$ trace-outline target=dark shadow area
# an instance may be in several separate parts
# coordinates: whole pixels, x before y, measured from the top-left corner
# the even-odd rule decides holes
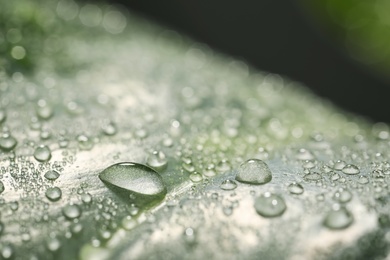
[[[140,0],[115,0],[130,9],[192,37],[196,40],[206,43],[213,48],[242,59],[261,70],[284,75],[292,79],[303,83],[313,90],[317,94],[330,100],[338,106],[376,121],[385,121],[390,122],[390,115],[388,111],[388,95],[390,91],[389,83],[373,74],[344,54],[340,48],[336,48],[332,39],[328,39],[316,27],[312,25],[294,0],[283,0],[211,1],[204,0],[192,1],[167,0],[163,1]]]

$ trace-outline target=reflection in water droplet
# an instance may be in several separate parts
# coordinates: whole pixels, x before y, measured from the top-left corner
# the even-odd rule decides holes
[[[73,219],[78,218],[80,217],[82,212],[80,207],[78,205],[74,204],[67,204],[62,210],[63,215],[67,218],[69,219]]]
[[[226,180],[225,180],[221,183],[220,188],[224,190],[233,190],[237,187],[237,183],[233,180],[228,179]]]
[[[158,171],[160,171],[164,170],[167,166],[168,161],[167,160],[165,154],[161,151],[153,151],[149,156],[147,160],[147,165]]]
[[[34,152],[34,157],[37,161],[41,162],[45,162],[51,159],[51,151],[48,146],[43,145],[41,145],[37,147]]]
[[[290,193],[295,194],[302,194],[304,191],[304,189],[302,185],[298,183],[294,182],[290,184],[289,183],[288,189]]]
[[[337,206],[333,208],[330,212],[328,212],[324,220],[323,224],[330,229],[342,229],[346,228],[352,224],[353,220],[353,216],[346,208]]]
[[[105,183],[124,190],[137,193],[144,196],[165,196],[166,192],[166,189],[163,183],[161,176],[153,169],[141,164],[129,162],[115,164],[110,166],[104,170],[99,174],[99,178]]]
[[[360,171],[358,167],[354,165],[350,164],[347,165],[342,169],[343,173],[350,175],[354,175],[360,173]]]
[[[264,217],[276,217],[282,215],[285,211],[287,207],[284,200],[281,196],[267,192],[262,195],[256,198],[254,206],[258,214]]]
[[[14,149],[17,144],[17,143],[16,139],[12,136],[8,134],[3,134],[0,138],[0,149],[4,151],[9,151],[13,149]]]
[[[45,194],[47,198],[51,201],[57,201],[61,198],[62,194],[62,192],[60,188],[56,187],[52,187],[47,189]]]
[[[272,174],[268,167],[266,163],[260,160],[256,159],[251,159],[246,161],[239,166],[237,171],[236,180],[244,183],[255,184],[264,184],[270,182],[272,179]]]

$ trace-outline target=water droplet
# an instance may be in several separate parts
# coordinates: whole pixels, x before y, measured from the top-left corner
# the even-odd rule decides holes
[[[38,103],[38,107],[37,105],[36,112],[37,116],[41,119],[46,120],[50,119],[53,115],[54,112],[52,107],[44,100],[39,100]]]
[[[103,133],[108,136],[112,136],[116,134],[117,133],[117,129],[116,125],[112,122],[107,123],[109,124],[103,126],[102,129]]]
[[[1,249],[1,255],[3,259],[11,259],[13,257],[14,251],[13,247],[9,244],[5,244],[7,245],[3,245]]]
[[[229,171],[231,168],[229,161],[226,159],[221,160],[217,165],[216,168],[217,171],[222,173],[223,172]]]
[[[370,181],[369,180],[366,176],[360,176],[358,180],[359,183],[362,184],[366,184]]]
[[[57,171],[51,170],[49,171],[47,171],[44,176],[47,180],[49,180],[53,181],[57,179],[57,177],[58,179],[60,175]]]
[[[224,190],[233,190],[237,187],[237,183],[233,180],[228,179],[226,180],[225,180],[221,183],[220,188]]]
[[[60,188],[56,187],[52,187],[47,189],[45,194],[47,198],[51,201],[57,201],[61,198],[62,194],[62,192]]]
[[[340,203],[344,203],[349,202],[352,198],[352,193],[348,190],[341,188],[335,192],[333,198]]]
[[[331,176],[331,180],[334,181],[336,181],[340,179],[340,175],[337,173],[333,173]]]
[[[166,189],[163,183],[161,176],[153,169],[141,164],[128,162],[111,165],[100,173],[99,176],[100,179],[107,184],[120,189],[126,191],[132,192],[144,196],[165,196],[166,192]]]
[[[202,175],[201,174],[197,172],[192,172],[194,173],[191,173],[189,177],[191,181],[196,183],[202,181],[203,179]]]
[[[308,181],[316,181],[321,179],[322,177],[319,173],[313,172],[311,173],[309,173],[304,176],[304,179]]]
[[[315,162],[311,160],[307,160],[303,163],[302,167],[305,169],[311,169],[315,167]]]
[[[67,218],[69,219],[73,219],[78,218],[80,217],[82,212],[80,207],[78,205],[74,204],[67,204],[62,210],[63,215]]]
[[[194,244],[196,242],[196,238],[194,229],[190,228],[186,228],[183,235],[184,235],[184,239],[186,243],[190,244]]]
[[[289,192],[293,194],[302,194],[304,191],[304,189],[302,185],[298,183],[294,182],[290,184],[289,183],[288,188]]]
[[[12,136],[8,134],[3,134],[0,138],[0,149],[4,151],[9,151],[13,149],[14,149],[17,144],[17,143],[16,139]]]
[[[167,160],[165,154],[161,151],[153,151],[148,157],[147,161],[147,165],[154,169],[158,171],[160,171],[164,170],[167,166],[168,161]]]
[[[85,193],[81,195],[81,198],[82,202],[86,204],[90,204],[92,202],[92,198],[91,194],[87,193]]]
[[[207,166],[205,170],[203,171],[203,175],[207,177],[212,177],[216,175],[216,173],[215,168],[213,164],[212,164],[208,166]]]
[[[137,221],[130,216],[126,216],[122,219],[121,223],[122,227],[126,230],[130,230],[134,228],[137,225]]]
[[[296,155],[296,157],[298,160],[302,160],[304,161],[309,160],[313,160],[314,158],[314,156],[310,151],[303,148],[302,148],[300,149],[299,149]]]
[[[323,224],[330,229],[342,229],[346,228],[351,225],[353,221],[353,217],[351,213],[345,208],[344,207],[336,206],[329,212],[327,214],[324,220]]]
[[[61,243],[59,239],[55,237],[50,237],[52,238],[49,238],[46,242],[47,247],[49,251],[54,252],[58,251],[60,249],[61,245]]]
[[[350,164],[347,165],[342,169],[343,173],[350,175],[354,175],[360,173],[360,171],[358,167],[354,165]]]
[[[264,217],[276,217],[282,215],[285,211],[287,207],[284,200],[281,196],[267,192],[255,199],[255,203],[254,206],[258,214]]]
[[[338,160],[334,165],[334,169],[337,170],[343,170],[343,169],[346,165],[346,163],[344,161],[340,160]]]
[[[3,183],[4,182],[0,181],[0,194],[4,192],[5,188]]]
[[[270,182],[272,179],[272,174],[266,163],[260,160],[256,159],[250,159],[241,164],[238,169],[236,177],[236,180],[240,182],[252,184],[264,184]]]
[[[44,145],[40,145],[35,149],[34,154],[33,153],[35,159],[40,162],[45,162],[51,159],[51,151],[48,147]]]
[[[93,148],[94,144],[93,142],[88,136],[84,135],[81,135],[77,136],[78,145],[81,150],[91,150]]]

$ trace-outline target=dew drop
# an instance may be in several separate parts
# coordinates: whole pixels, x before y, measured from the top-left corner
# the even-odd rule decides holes
[[[52,155],[51,156],[51,151],[48,147],[44,145],[40,145],[35,149],[34,154],[33,153],[35,159],[40,162],[45,162],[50,160]]]
[[[94,144],[92,140],[86,135],[82,135],[84,134],[77,136],[77,140],[79,148],[82,150],[91,150],[93,148]]]
[[[165,155],[162,151],[153,151],[148,157],[147,161],[147,165],[154,169],[158,171],[160,171],[164,170],[167,166],[168,162]]]
[[[302,194],[304,191],[304,189],[302,185],[298,183],[294,182],[288,185],[288,191],[293,194]]]
[[[80,207],[78,205],[74,204],[67,204],[62,210],[63,215],[67,218],[70,219],[75,219],[80,217],[82,212]]]
[[[45,194],[47,198],[51,201],[57,201],[61,198],[62,194],[62,192],[60,188],[56,187],[52,187],[47,189]]]
[[[337,170],[343,170],[343,169],[346,165],[346,163],[344,161],[340,160],[338,160],[334,165],[334,169]]]
[[[54,112],[52,107],[44,100],[39,100],[38,103],[38,107],[37,105],[36,112],[37,116],[41,119],[46,120],[50,119],[53,115]]]
[[[224,190],[233,190],[237,187],[237,183],[233,180],[228,179],[226,180],[225,180],[221,183],[220,188]]]
[[[323,224],[330,229],[342,229],[346,228],[351,225],[353,221],[353,217],[352,215],[346,208],[338,206],[339,207],[335,207],[329,212],[328,212],[324,220]]]
[[[313,160],[314,158],[314,156],[310,151],[303,148],[302,148],[300,149],[299,149],[296,155],[296,157],[298,160],[302,160],[304,161],[309,160]]]
[[[192,172],[194,173],[191,173],[189,177],[191,181],[195,183],[199,182],[203,180],[203,178],[201,174],[197,172]]]
[[[275,217],[282,215],[285,211],[287,207],[284,200],[281,196],[267,192],[266,192],[255,199],[255,202],[254,207],[258,214],[264,217],[270,218]]]
[[[106,135],[108,136],[112,136],[116,134],[117,133],[117,129],[116,125],[112,122],[108,123],[108,124],[103,126],[102,128],[102,132]]]
[[[333,196],[334,200],[338,201],[340,203],[344,203],[349,202],[352,198],[352,194],[349,190],[341,188],[335,192]]]
[[[51,170],[52,171],[47,171],[44,176],[47,180],[49,180],[53,181],[57,179],[57,177],[58,179],[60,175],[57,171]]]
[[[105,183],[115,188],[126,191],[141,195],[146,197],[151,196],[165,196],[166,192],[166,189],[163,183],[161,176],[153,169],[141,164],[129,162],[115,164],[110,166],[104,170],[99,174],[99,178]]]
[[[347,165],[342,169],[343,173],[350,175],[354,175],[360,173],[360,171],[358,167],[354,165],[350,164]]]
[[[216,168],[217,171],[222,173],[223,172],[229,171],[231,168],[229,161],[226,159],[221,160],[217,165]]]
[[[304,179],[308,181],[316,181],[321,179],[322,177],[319,173],[313,172],[311,173],[309,173],[304,176]]]
[[[259,184],[264,184],[270,182],[272,179],[272,174],[266,163],[260,160],[256,159],[250,159],[241,164],[238,168],[236,179],[237,181],[245,183],[254,184],[258,185]]]
[[[6,152],[11,150],[15,148],[17,144],[17,143],[16,139],[12,136],[8,134],[3,134],[0,138],[0,148],[1,150]]]
[[[358,180],[359,183],[362,184],[366,184],[370,181],[369,180],[366,176],[360,176]]]
[[[212,164],[208,166],[207,166],[205,170],[203,171],[203,175],[207,177],[212,177],[216,175],[216,173],[215,168],[213,164]]]

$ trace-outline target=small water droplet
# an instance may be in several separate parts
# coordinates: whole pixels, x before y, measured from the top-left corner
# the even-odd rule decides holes
[[[147,161],[147,165],[154,169],[158,171],[162,171],[162,170],[166,169],[168,162],[165,155],[162,151],[153,151],[148,157]]]
[[[276,217],[282,215],[285,211],[287,207],[284,200],[281,196],[267,192],[266,192],[255,199],[255,203],[254,206],[258,214],[264,217],[271,217],[269,218]]]
[[[70,219],[75,219],[80,217],[82,212],[80,207],[78,205],[74,204],[67,204],[62,210],[63,215],[67,218]]]
[[[57,177],[58,179],[60,175],[57,171],[53,170],[49,170],[51,171],[47,171],[44,176],[47,180],[49,180],[53,181],[57,179]]]
[[[17,143],[16,139],[12,136],[8,134],[3,134],[0,138],[0,149],[6,152],[11,150],[15,148],[17,144]]]
[[[298,183],[294,182],[290,184],[289,183],[288,188],[289,192],[293,194],[302,194],[304,191],[304,189],[302,185]]]
[[[122,227],[126,230],[130,230],[134,228],[137,224],[137,221],[133,218],[130,216],[126,216],[122,219],[121,223]]]
[[[99,174],[99,178],[105,183],[119,189],[135,193],[144,196],[165,196],[166,192],[166,189],[163,183],[161,176],[153,169],[141,164],[129,162],[115,164],[110,166],[104,170]]]
[[[47,198],[51,201],[57,201],[61,198],[62,194],[62,192],[60,188],[56,187],[52,187],[47,189],[45,194]]]
[[[196,241],[195,230],[191,228],[186,228],[183,235],[184,235],[184,239],[186,243],[190,244],[194,244]]]
[[[208,166],[207,166],[205,170],[203,171],[203,175],[207,177],[212,177],[216,175],[216,173],[215,168],[213,164],[212,164]]]
[[[77,136],[77,140],[79,148],[82,150],[91,150],[93,148],[94,144],[92,140],[86,135],[82,135],[84,134]]]
[[[52,107],[44,100],[39,100],[36,108],[36,112],[37,116],[41,119],[46,120],[50,119],[53,115],[54,112]]]
[[[84,204],[90,204],[92,202],[92,198],[91,194],[87,193],[85,193],[81,195],[81,199]]]
[[[360,176],[358,180],[359,183],[362,184],[366,184],[370,181],[369,180],[366,176]]]
[[[331,180],[334,181],[336,181],[340,179],[340,175],[337,173],[333,173],[331,176]]]
[[[112,122],[109,122],[109,123],[103,126],[102,129],[103,133],[108,136],[112,136],[116,134],[117,133],[117,129],[116,125]]]
[[[222,173],[223,172],[229,171],[231,168],[229,161],[226,159],[221,160],[217,165],[216,168],[217,171]]]
[[[351,225],[353,221],[353,217],[351,213],[344,207],[343,207],[338,206],[333,208],[330,212],[328,212],[324,220],[323,224],[330,229],[342,229],[346,228]]]
[[[304,179],[308,181],[316,181],[321,179],[322,177],[319,173],[313,172],[311,173],[309,173],[304,176]]]
[[[199,182],[203,180],[203,178],[201,174],[197,172],[192,172],[194,173],[191,173],[189,177],[191,181],[195,183]]]
[[[233,180],[228,179],[226,180],[225,180],[221,183],[220,188],[224,190],[233,190],[237,187],[237,183]]]
[[[264,184],[270,182],[272,179],[272,174],[266,163],[260,160],[256,159],[250,159],[241,164],[238,169],[236,177],[236,180],[240,182],[259,185],[257,184]]]
[[[333,198],[340,203],[344,203],[349,202],[352,198],[352,194],[349,190],[341,188],[335,192]]]
[[[47,247],[49,251],[54,252],[58,251],[60,249],[61,245],[61,243],[59,239],[55,237],[50,237],[52,238],[49,238],[46,242]]]
[[[52,155],[51,156],[51,152],[50,148],[44,145],[40,145],[35,149],[34,154],[33,153],[35,159],[40,162],[45,162],[50,160]]]
[[[296,155],[296,157],[298,160],[302,160],[304,161],[309,160],[313,160],[314,158],[314,156],[310,151],[303,148],[302,148],[300,149],[299,149]]]
[[[335,163],[333,168],[336,170],[343,170],[343,169],[346,165],[347,164],[343,161],[341,160],[337,160],[339,161],[335,161],[337,162]]]
[[[360,173],[360,171],[358,167],[354,165],[350,164],[346,165],[345,166],[342,170],[343,173],[350,175],[354,175]]]

